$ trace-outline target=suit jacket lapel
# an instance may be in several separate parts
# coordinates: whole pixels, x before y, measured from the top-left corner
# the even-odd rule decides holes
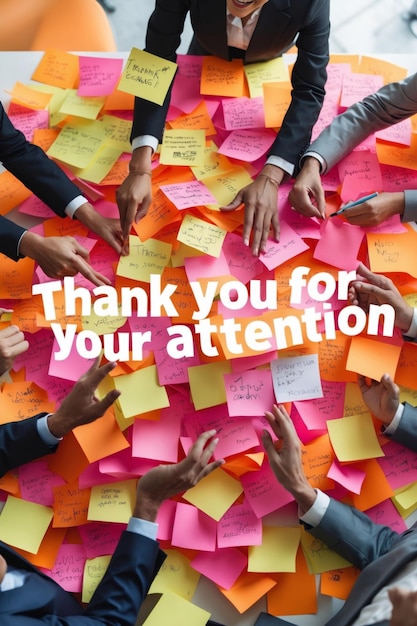
[[[270,41],[271,43],[269,55],[272,59],[281,51],[276,49],[276,42],[281,40],[281,32],[284,32],[292,16],[290,10],[290,4],[289,0],[269,0],[262,8],[257,25],[253,34],[245,55],[245,61],[250,63],[254,59],[259,59],[259,50],[263,50],[263,57],[269,56],[265,52],[265,42]]]

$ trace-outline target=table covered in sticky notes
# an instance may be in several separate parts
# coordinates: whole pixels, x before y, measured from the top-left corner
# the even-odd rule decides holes
[[[22,420],[41,411],[53,411],[98,354],[119,364],[98,391],[121,390],[121,396],[101,420],[72,432],[50,458],[30,463],[0,479],[0,536],[70,591],[81,592],[85,602],[91,598],[133,508],[136,480],[157,464],[179,462],[202,431],[215,428],[219,440],[214,456],[225,461],[208,479],[160,507],[158,538],[169,557],[150,590],[162,595],[144,623],[165,623],[175,607],[182,624],[205,624],[208,617],[235,626],[252,626],[261,609],[291,620],[308,614],[312,626],[325,623],[319,595],[344,599],[358,574],[353,566],[300,529],[294,499],[277,483],[260,441],[264,428],[272,432],[263,414],[276,403],[285,404],[302,442],[302,463],[310,484],[396,529],[404,530],[417,506],[416,474],[411,452],[381,436],[380,425],[365,407],[356,382],[358,374],[374,379],[389,371],[399,385],[402,399],[417,405],[416,348],[394,329],[392,316],[379,311],[372,317],[348,302],[347,290],[360,260],[374,271],[388,275],[412,305],[417,301],[417,232],[394,217],[376,229],[349,225],[341,216],[320,222],[295,214],[288,201],[289,183],[279,186],[280,242],[268,240],[266,252],[255,258],[242,241],[243,209],[225,213],[219,210],[258,175],[288,105],[292,54],[271,62],[250,65],[179,54],[175,65],[134,48],[130,54],[90,55],[49,52],[25,55],[25,69],[12,74],[7,63],[0,64],[10,120],[67,172],[102,216],[118,219],[115,193],[128,171],[133,100],[136,93],[158,104],[173,87],[163,142],[152,161],[152,202],[146,217],[131,228],[129,255],[121,257],[75,220],[59,219],[6,171],[0,173],[0,208],[42,235],[72,235],[89,250],[91,265],[109,278],[111,285],[98,291],[81,275],[63,280],[47,307],[48,278],[32,260],[1,257],[0,306],[14,311],[1,317],[0,328],[16,323],[24,331],[30,346],[1,380],[1,422]],[[395,131],[372,136],[323,178],[329,213],[359,194],[417,187],[415,154],[416,128],[413,119]],[[416,68],[373,58],[341,55],[330,59],[328,91],[312,137],[345,108],[388,81],[399,79]],[[28,533],[20,522],[29,514],[33,522]]]

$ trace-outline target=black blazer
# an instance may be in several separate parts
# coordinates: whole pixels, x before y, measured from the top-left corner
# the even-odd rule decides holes
[[[2,104],[0,102],[0,160],[4,166],[8,170],[56,213],[59,217],[65,217],[65,208],[74,198],[81,194],[79,188],[70,180],[59,166],[47,156],[41,148],[28,142],[23,134],[14,127],[7,115]],[[19,258],[17,254],[17,244],[25,229],[15,224],[3,217],[0,217],[0,251],[15,260]]]
[[[279,156],[296,166],[300,156],[310,142],[312,128],[318,117],[325,94],[326,68],[328,61],[329,13],[329,0],[269,0],[262,8],[256,28],[244,57],[244,63],[265,61],[279,56],[290,48],[294,41],[299,50],[292,74],[293,96],[282,126],[269,154]],[[156,0],[156,7],[148,23],[145,49],[152,54],[175,61],[186,16],[189,12],[195,36],[189,53],[214,55],[229,60],[234,55],[227,45],[226,16],[226,0]],[[169,93],[162,107],[135,97],[134,119],[131,138],[147,134],[155,136],[161,141],[170,97]]]

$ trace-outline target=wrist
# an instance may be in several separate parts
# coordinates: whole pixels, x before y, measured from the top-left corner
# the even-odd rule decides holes
[[[286,172],[278,166],[270,164],[266,164],[262,169],[258,176],[264,176],[268,178],[276,184],[277,186],[281,184],[286,174]]]
[[[47,422],[48,428],[51,434],[58,439],[62,439],[71,429],[71,426],[65,424],[65,419],[61,415],[58,410],[54,413],[47,415]]]
[[[391,216],[395,215],[397,214],[401,216],[404,214],[405,206],[405,196],[404,192],[393,192],[389,194],[390,196],[391,211],[390,212]]]
[[[136,502],[133,513],[133,516],[151,522],[155,522],[157,517],[158,512],[161,505],[161,501],[143,492],[138,487]]]
[[[151,146],[143,146],[134,150],[133,151],[131,160],[129,164],[129,172],[135,171],[151,173],[151,168],[153,151]]]
[[[26,231],[21,238],[20,242],[19,251],[20,255],[31,258],[36,260],[38,251],[44,240],[43,237],[30,231]]]
[[[74,213],[74,217],[80,222],[87,227],[89,227],[95,223],[98,216],[98,214],[92,205],[88,201],[77,208],[76,212]]]
[[[291,486],[288,490],[294,498],[297,504],[302,515],[311,508],[315,501],[317,496],[315,489],[311,487],[307,480],[305,481],[300,481]]]
[[[303,159],[302,167],[302,171],[306,171],[311,172],[316,174],[320,174],[321,173],[322,165],[318,159],[313,156],[308,156]]]

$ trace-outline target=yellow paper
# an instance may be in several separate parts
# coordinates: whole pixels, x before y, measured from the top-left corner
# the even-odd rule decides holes
[[[152,274],[161,274],[170,261],[172,246],[156,239],[150,238],[143,242],[138,237],[131,235],[129,238],[129,255],[120,257],[116,272],[117,275],[143,282],[150,282],[150,278]]]
[[[162,105],[175,74],[177,68],[177,64],[152,54],[133,47],[125,64],[118,86],[119,90],[139,97],[157,104]]]
[[[230,476],[222,469],[218,468],[195,486],[184,493],[183,498],[187,501],[192,504],[212,518],[218,521],[242,493],[243,489],[241,483]]]
[[[192,172],[197,180],[203,181],[207,178],[224,174],[232,170],[234,166],[225,155],[218,153],[216,146],[213,144],[204,150],[204,162],[200,165],[191,167]]]
[[[165,387],[158,384],[157,366],[153,365],[139,370],[130,374],[122,375],[115,378],[114,383],[116,388],[121,391],[121,395],[118,399],[117,402],[125,418],[131,417],[157,409],[169,406],[169,399]]]
[[[77,95],[77,90],[68,90],[65,99],[62,104],[59,112],[66,115],[71,115],[93,120],[96,119],[105,102],[106,96],[99,97],[83,96]]]
[[[177,239],[186,245],[192,247],[213,257],[219,257],[225,236],[227,231],[201,219],[197,218],[190,214],[186,214],[183,219],[178,234]]]
[[[122,523],[127,523],[132,515],[136,499],[136,480],[133,479],[109,484],[95,486],[91,488],[91,492],[87,519],[91,521]]]
[[[284,61],[283,57],[278,57],[271,60],[263,62],[244,65],[244,69],[249,88],[250,96],[252,98],[263,96],[263,83],[280,82],[289,82],[289,76],[288,69]]]
[[[223,375],[231,372],[231,366],[229,362],[218,361],[212,363],[189,367],[188,369],[190,389],[194,405],[196,410],[218,405],[226,402],[226,396]]]
[[[179,551],[173,549],[163,550],[167,555],[166,559],[163,563],[149,590],[149,593],[163,593],[169,590],[187,600],[191,600],[193,596],[200,578],[200,574],[190,566],[189,560]]]
[[[170,129],[165,131],[164,134],[160,154],[160,163],[165,165],[190,166],[203,165],[205,157],[205,132],[201,130]]]
[[[83,179],[98,184],[105,178],[121,155],[123,151],[119,148],[108,145],[102,145],[98,151],[90,162],[87,167],[77,171],[77,176]]]
[[[105,137],[107,144],[119,149],[123,152],[127,152],[128,153],[132,151],[130,140],[130,135],[132,126],[132,122],[129,120],[125,120],[112,115],[102,115],[101,121],[104,127]]]
[[[320,574],[329,571],[346,567],[352,565],[349,562],[317,538],[303,530],[301,537],[301,543],[306,560],[310,573],[315,574]]]
[[[250,546],[248,554],[248,572],[262,572],[266,573],[277,572],[296,572],[296,557],[301,535],[301,527],[265,527],[264,525],[262,535],[262,544],[258,546]]]
[[[163,624],[169,624],[169,626],[205,626],[210,617],[210,613],[185,600],[178,595],[166,591],[162,596],[143,624],[143,626],[160,626]]]
[[[0,536],[2,541],[13,546],[34,554],[38,552],[41,543],[53,517],[53,510],[45,506],[20,499],[13,496],[9,495],[3,508],[0,517]]]
[[[83,578],[82,595],[82,602],[89,603],[98,585],[101,581],[107,569],[111,559],[111,555],[107,555],[94,558],[95,559],[87,559],[85,563]]]
[[[78,125],[67,125],[63,128],[55,141],[47,152],[49,156],[79,168],[84,168],[89,164],[100,149],[104,136],[102,128],[98,125],[90,125],[86,126],[80,124]]]
[[[372,418],[370,414],[366,415],[355,415],[327,421],[328,430],[331,442],[337,457],[340,462],[356,461],[384,456],[384,454],[378,440]]]
[[[92,311],[90,315],[82,317],[82,330],[87,330],[94,331],[97,335],[112,334],[124,325],[127,319],[125,316],[120,315],[120,305],[118,308],[119,315],[115,316],[110,314],[104,315],[103,314],[99,315]]]
[[[248,172],[244,167],[239,166],[235,166],[234,169],[222,174],[206,178],[203,180],[205,185],[216,199],[218,205],[207,205],[211,208],[215,209],[229,204],[241,189],[253,181]]]
[[[344,407],[344,411],[343,415],[346,417],[353,415],[358,415],[369,414],[369,410],[365,404],[359,387],[357,383],[351,383],[347,382],[345,388]]]
[[[395,491],[395,495],[393,499],[401,508],[407,511],[417,504],[417,481],[403,488]]]

